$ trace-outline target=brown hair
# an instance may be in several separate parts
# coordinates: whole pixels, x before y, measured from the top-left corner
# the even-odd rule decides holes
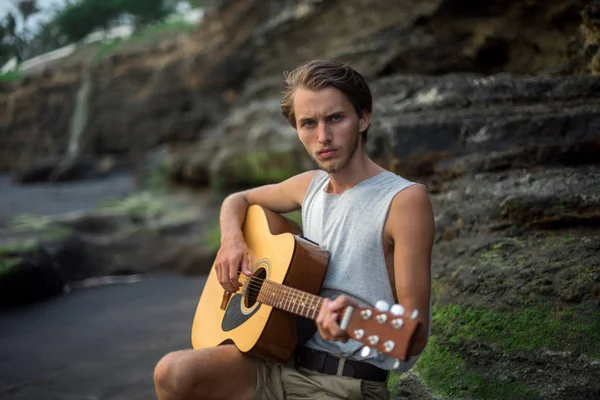
[[[293,100],[296,89],[301,88],[315,91],[323,89],[327,87],[333,87],[341,91],[355,108],[356,112],[359,117],[365,112],[372,113],[372,97],[370,89],[363,76],[349,66],[340,62],[335,61],[313,60],[304,63],[290,73],[284,73],[284,84],[283,97],[281,101],[281,110],[284,116],[295,129],[296,127]],[[362,134],[363,144],[367,139],[368,127]]]

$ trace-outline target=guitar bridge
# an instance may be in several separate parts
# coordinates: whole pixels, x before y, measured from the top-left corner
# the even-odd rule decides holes
[[[345,310],[342,318],[340,323],[340,327],[342,330],[346,330],[349,324],[352,312],[354,310],[352,306],[347,306]]]

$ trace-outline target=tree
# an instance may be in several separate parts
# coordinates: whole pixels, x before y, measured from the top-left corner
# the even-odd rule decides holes
[[[14,56],[21,62],[21,56],[19,47],[20,43],[19,37],[17,35],[17,21],[15,17],[12,13],[8,13],[3,22],[1,31],[3,32],[2,39],[2,44],[5,49],[4,51],[8,51],[6,49],[10,49]]]
[[[206,0],[188,0],[188,4],[189,3],[191,7],[195,8],[199,8],[204,6],[206,2]]]
[[[28,32],[25,24],[28,18],[39,11],[36,0],[20,0],[13,2],[22,20],[21,29],[18,31],[18,23],[17,14],[9,12],[0,26],[0,57],[8,57],[12,54],[20,61],[22,60],[23,50],[27,47],[28,37]]]
[[[37,4],[36,0],[20,0],[17,4],[17,8],[19,11],[22,17],[24,22],[26,22],[29,17],[34,14],[40,11],[37,6]]]
[[[72,42],[79,41],[92,32],[101,29],[106,30],[115,20],[124,15],[129,15],[133,17],[137,26],[143,26],[166,17],[173,9],[169,2],[162,0],[82,0],[77,3],[71,4],[61,11],[56,18],[56,22],[65,36]]]

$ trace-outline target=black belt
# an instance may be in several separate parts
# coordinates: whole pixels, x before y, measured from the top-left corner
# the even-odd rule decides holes
[[[296,351],[296,365],[315,371],[326,374],[337,375],[338,367],[341,358],[339,358],[327,353],[311,349],[306,347],[302,347]],[[386,381],[388,376],[388,371],[377,367],[369,363],[352,360],[345,360],[342,372],[342,376],[352,377],[357,379],[375,381]]]

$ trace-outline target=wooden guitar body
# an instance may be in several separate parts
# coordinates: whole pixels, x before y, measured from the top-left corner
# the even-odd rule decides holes
[[[239,350],[254,356],[284,362],[290,358],[297,344],[296,316],[292,314],[278,309],[256,300],[260,286],[255,279],[240,279],[244,286],[236,293],[229,297],[226,307],[222,309],[224,290],[218,281],[213,265],[202,292],[193,321],[191,338],[194,349],[213,347],[227,343],[234,343]],[[249,267],[260,283],[265,279],[279,284],[283,284],[313,294],[318,294],[327,269],[328,257],[327,252],[315,244],[301,237],[301,231],[284,217],[258,206],[254,205],[249,207],[243,226],[243,233],[249,252]]]

